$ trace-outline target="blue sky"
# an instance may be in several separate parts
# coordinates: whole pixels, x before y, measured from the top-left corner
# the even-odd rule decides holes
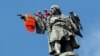
[[[83,29],[82,33],[84,37],[85,38],[81,38],[77,37],[79,41],[81,46],[77,51],[78,52],[80,56],[100,56],[100,21],[100,0],[0,0],[0,56],[41,56],[49,56],[48,51],[48,50],[47,33],[43,34],[45,35],[40,35],[35,33],[31,33],[27,31],[26,30],[24,25],[23,25],[24,23],[20,18],[16,16],[16,14],[23,13],[35,13],[39,10],[43,11],[45,9],[50,9],[50,6],[54,4],[55,4],[59,5],[63,13],[64,14],[68,15],[68,12],[73,11],[75,11],[80,17],[84,30]]]

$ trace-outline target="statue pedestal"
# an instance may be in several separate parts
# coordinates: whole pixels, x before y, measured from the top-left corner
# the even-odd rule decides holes
[[[65,52],[59,55],[60,56],[79,56],[77,53],[73,52]]]

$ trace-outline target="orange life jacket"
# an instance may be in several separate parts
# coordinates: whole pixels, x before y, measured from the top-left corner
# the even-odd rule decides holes
[[[31,16],[27,16],[29,17],[26,17],[25,25],[26,29],[30,32],[34,32],[35,30],[35,28],[36,24],[34,23],[36,23],[35,18],[36,17]]]

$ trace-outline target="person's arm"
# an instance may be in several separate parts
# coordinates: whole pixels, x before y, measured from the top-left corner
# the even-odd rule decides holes
[[[17,14],[18,17],[19,15],[21,19],[25,21],[26,21],[25,16],[24,16],[21,14]]]

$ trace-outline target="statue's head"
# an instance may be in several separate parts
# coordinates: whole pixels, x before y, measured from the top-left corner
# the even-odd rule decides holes
[[[53,15],[61,15],[61,11],[59,6],[57,5],[52,5],[50,9],[51,9],[52,16]]]

